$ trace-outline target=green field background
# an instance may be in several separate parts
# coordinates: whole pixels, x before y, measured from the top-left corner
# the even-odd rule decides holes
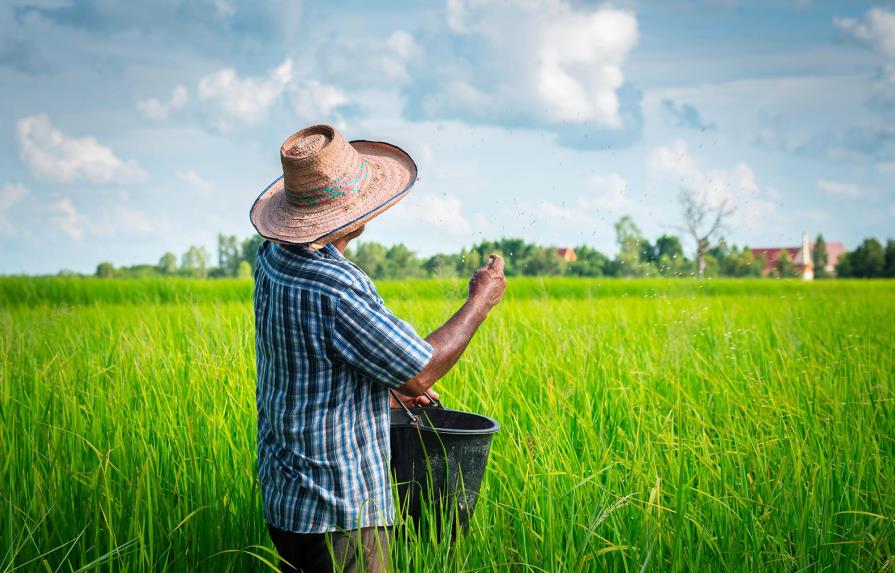
[[[394,544],[395,571],[895,571],[895,282],[718,280],[511,279],[506,298],[484,325],[458,367],[437,385],[447,406],[491,415],[503,425],[493,444],[489,467],[470,533],[452,544],[427,527]],[[4,278],[0,288],[0,571],[247,571],[268,569],[271,557],[255,475],[254,341],[250,281],[44,279]],[[463,296],[463,281],[383,282],[379,291],[394,310],[425,334],[449,317]]]

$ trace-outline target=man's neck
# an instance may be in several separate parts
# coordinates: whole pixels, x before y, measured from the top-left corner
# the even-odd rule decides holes
[[[340,238],[332,242],[332,244],[340,253],[340,254],[344,255],[346,249],[351,239],[349,238]]]

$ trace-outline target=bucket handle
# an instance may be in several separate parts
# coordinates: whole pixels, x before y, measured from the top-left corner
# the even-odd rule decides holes
[[[435,404],[438,408],[445,409],[444,405],[436,398],[432,395],[428,391],[424,391],[424,395],[429,399],[431,403]]]
[[[420,426],[421,420],[419,416],[410,411],[394,390],[390,389],[389,391],[396,401],[404,410],[410,419],[412,424],[418,427]],[[427,391],[424,391],[424,395],[429,399],[431,403],[435,404],[438,408],[445,409],[444,405]]]
[[[389,389],[389,391],[396,401],[404,410],[413,425],[419,427],[421,421],[419,416],[410,411],[393,389]]]

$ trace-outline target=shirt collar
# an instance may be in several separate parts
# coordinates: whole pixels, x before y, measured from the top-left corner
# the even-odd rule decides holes
[[[327,243],[320,249],[316,251],[311,251],[302,245],[295,245],[277,244],[277,246],[292,255],[304,258],[338,260],[343,261],[347,260],[332,243]]]

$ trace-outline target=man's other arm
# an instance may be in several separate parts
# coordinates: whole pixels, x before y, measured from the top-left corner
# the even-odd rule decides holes
[[[398,392],[407,396],[420,397],[454,366],[469,344],[475,332],[487,316],[491,309],[499,303],[506,287],[504,272],[504,260],[500,256],[492,255],[487,266],[478,269],[470,280],[468,298],[461,308],[443,325],[426,337],[426,341],[432,346],[433,351],[431,359],[419,373],[399,388]]]

